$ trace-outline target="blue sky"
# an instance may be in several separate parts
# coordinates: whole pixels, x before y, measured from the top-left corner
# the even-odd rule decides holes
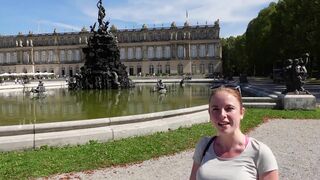
[[[192,25],[212,24],[218,19],[220,23],[220,37],[226,37],[240,35],[245,32],[248,22],[256,16],[260,10],[268,6],[270,2],[276,2],[279,0],[184,0],[103,0],[103,5],[106,9],[107,19],[119,29],[131,28],[140,28],[144,23],[149,27],[169,26],[174,20],[179,27],[186,21],[186,10],[188,13],[188,22]],[[88,28],[97,21],[97,9],[96,4],[98,0],[0,0],[0,35],[16,35],[20,32],[27,34],[30,30],[34,33],[52,33],[55,28],[59,32],[65,32],[78,31],[83,27]]]

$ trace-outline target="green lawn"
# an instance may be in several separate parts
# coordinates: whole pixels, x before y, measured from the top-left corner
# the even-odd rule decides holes
[[[215,133],[210,123],[191,126],[190,128],[181,128],[177,130],[140,137],[136,137],[105,143],[101,143],[91,142],[85,145],[59,148],[49,147],[42,147],[36,150],[32,150],[15,152],[6,152],[0,153],[0,179],[26,179],[34,177],[40,177],[54,174],[67,172],[89,170],[136,162],[140,162],[148,159],[179,152],[187,149],[194,148],[196,142],[203,136],[210,136]],[[315,119],[320,117],[320,109],[312,111],[291,111],[264,109],[247,109],[245,118],[242,122],[242,130],[246,132],[264,122],[264,120],[272,118]]]

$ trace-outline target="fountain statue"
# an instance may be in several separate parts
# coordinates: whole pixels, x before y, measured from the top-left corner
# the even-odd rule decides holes
[[[293,59],[287,59],[285,63],[284,72],[284,77],[286,85],[286,89],[281,93],[283,94],[311,94],[306,90],[303,87],[303,86],[307,77],[307,73],[306,64],[308,63],[309,59],[309,55],[310,54],[307,53],[303,54],[303,57],[292,60]]]
[[[69,79],[69,89],[73,90],[84,89],[107,89],[128,88],[133,86],[133,82],[128,78],[128,74],[126,71],[126,66],[120,62],[120,54],[116,37],[108,30],[109,21],[104,21],[106,14],[105,9],[102,4],[102,0],[99,0],[97,4],[98,12],[98,26],[96,31],[96,21],[93,26],[90,26],[92,35],[90,37],[88,41],[88,46],[82,49],[85,55],[85,62],[84,66],[80,68],[80,72],[73,77]]]

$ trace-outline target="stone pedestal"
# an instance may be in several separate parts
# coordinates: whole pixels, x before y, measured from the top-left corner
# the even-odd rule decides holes
[[[312,95],[284,95],[281,97],[282,103],[282,108],[285,109],[291,110],[296,109],[302,109],[311,110],[316,108],[316,97]]]

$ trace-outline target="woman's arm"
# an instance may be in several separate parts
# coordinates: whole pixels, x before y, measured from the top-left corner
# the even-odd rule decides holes
[[[193,163],[192,170],[191,171],[190,180],[196,180],[196,174],[200,166],[200,165],[194,162]]]
[[[279,179],[278,174],[278,170],[272,170],[274,171],[270,171],[263,173],[261,176],[260,174],[259,180],[277,180]]]

